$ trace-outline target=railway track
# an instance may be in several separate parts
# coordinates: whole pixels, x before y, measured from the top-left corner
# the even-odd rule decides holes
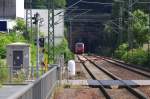
[[[141,67],[126,63],[123,62],[115,59],[104,57],[103,58],[103,60],[107,61],[109,64],[103,64],[108,69],[112,68],[114,66],[111,66],[114,65],[118,67],[118,69],[115,68],[116,71],[114,71],[114,75],[115,74],[119,76],[121,76],[122,79],[127,79],[131,80],[135,79],[139,80],[143,79],[144,80],[148,80],[146,79],[150,80],[150,72],[149,74],[150,70],[148,69],[146,69]],[[148,86],[141,86],[137,87],[137,89],[144,93],[149,97],[150,97],[150,86],[146,85]],[[125,73],[123,72],[127,70],[128,71],[130,71],[130,72],[127,72]],[[100,57],[98,56],[99,59],[102,59],[102,57]],[[123,68],[125,69],[121,71],[121,68]],[[113,65],[109,65],[111,64],[112,64]],[[110,71],[112,72],[111,69]],[[131,72],[132,72],[133,73],[129,73]]]
[[[99,88],[107,99],[112,99],[112,98],[107,92],[104,87],[104,85],[103,87],[101,82],[99,82],[100,84]],[[83,62],[82,63],[84,67],[92,78],[92,79],[96,80],[97,79],[92,73],[86,66]],[[81,60],[78,55],[78,58],[81,62]]]
[[[86,57],[83,57],[87,59],[86,60],[90,62],[94,66],[101,71],[102,71],[114,80],[118,80],[122,82],[123,83],[125,87],[125,89],[123,89],[118,89],[123,91],[122,92],[124,92],[124,90],[126,89],[126,91],[130,91],[125,93],[129,93],[127,94],[131,96],[128,97],[132,96],[132,99],[137,98],[142,99],[148,99],[148,97],[144,94],[139,91],[136,90],[128,85],[123,81],[122,80],[122,79],[114,75],[110,72],[104,68],[103,68],[99,66],[91,60]],[[104,96],[108,99],[112,99],[112,93],[110,96],[109,93],[112,92],[112,90],[113,90],[115,89],[110,90],[112,89],[106,89],[100,81],[99,80],[100,85],[100,90],[103,92]],[[97,78],[90,69],[86,66],[85,62],[82,62],[84,67],[88,72],[90,75],[94,80],[98,80]],[[78,55],[79,60],[81,60],[82,61],[79,56]],[[133,95],[136,97],[133,98],[132,94]],[[117,90],[113,91],[114,92],[117,92],[115,91]],[[119,96],[118,99],[120,99]]]
[[[141,70],[133,67],[127,66],[124,64],[122,64],[107,58],[101,58],[97,57],[101,60],[104,60],[103,65],[103,67],[114,74],[122,79],[131,80],[150,80],[150,76],[149,72],[145,71],[146,70]],[[100,64],[98,60],[97,62],[95,62],[97,65]]]
[[[106,58],[102,58],[98,56],[97,58],[99,58],[104,60],[113,65],[110,66],[114,65],[117,66],[118,66],[125,69],[130,71],[141,75],[145,77],[147,77],[147,79],[150,79],[150,72],[149,74],[150,71],[150,70],[149,70],[142,68],[131,65],[126,63],[120,62],[120,61],[109,58],[105,57]]]

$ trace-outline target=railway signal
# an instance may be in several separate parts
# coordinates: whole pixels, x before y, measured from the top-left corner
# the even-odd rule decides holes
[[[40,47],[44,47],[44,40],[45,42],[44,38],[39,38],[39,45]]]
[[[39,18],[39,13],[37,13],[33,15],[35,16],[33,18],[32,16],[33,24],[36,24],[34,25],[38,24]]]
[[[44,48],[45,38],[44,37],[40,37],[39,40],[39,47]],[[35,45],[37,45],[37,39],[35,39],[34,42]]]
[[[40,21],[41,19],[39,13],[34,14],[34,17],[32,17],[33,23],[34,24],[35,24],[37,35],[36,40],[37,50],[36,63],[36,75],[37,73],[36,77],[39,78],[39,46],[40,48],[39,44],[40,40],[39,42],[39,31]]]

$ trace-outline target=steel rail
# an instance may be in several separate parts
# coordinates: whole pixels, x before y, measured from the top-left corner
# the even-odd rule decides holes
[[[101,70],[105,73],[111,77],[115,80],[118,80],[124,84],[126,89],[128,90],[133,94],[140,99],[148,99],[148,97],[144,94],[141,92],[134,89],[130,86],[125,83],[122,79],[112,74],[112,73],[105,69],[99,66],[91,60],[90,61],[87,57],[83,56],[85,58],[95,66],[99,69]]]
[[[82,61],[79,57],[79,56],[76,57],[80,60],[84,67],[92,78],[92,79],[96,80],[100,83],[99,88],[107,99],[112,99],[112,97],[108,94],[103,85],[100,81],[96,79],[96,78],[92,73],[86,66],[84,62],[82,62]]]
[[[118,63],[123,64],[121,65],[126,65],[137,69],[142,70],[146,72],[150,72],[150,69],[146,68],[142,68],[141,66],[135,66],[135,65],[123,62],[121,62],[121,61],[116,59],[108,58],[109,59]]]
[[[149,70],[146,70],[139,67],[139,68],[135,66],[132,66],[129,64],[117,61],[113,59],[105,57],[103,57],[103,61],[104,60],[108,62],[117,66],[119,66],[130,71],[134,72],[138,74],[140,74],[146,77],[150,78],[150,74],[147,72],[150,72]],[[141,69],[144,71],[139,70]],[[99,58],[101,57],[96,57]],[[113,62],[112,63],[112,61],[113,61]]]

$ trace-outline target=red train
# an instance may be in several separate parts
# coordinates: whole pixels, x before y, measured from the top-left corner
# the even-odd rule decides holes
[[[75,53],[78,54],[83,54],[85,49],[84,48],[84,43],[83,43],[79,42],[81,43],[76,43],[75,46]]]

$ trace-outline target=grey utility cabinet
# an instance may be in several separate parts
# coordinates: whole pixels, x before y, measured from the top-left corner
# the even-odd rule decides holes
[[[10,68],[11,71],[16,71],[22,69],[22,68],[26,70],[25,71],[29,72],[27,71],[29,71],[30,61],[30,46],[29,44],[17,42],[18,43],[13,43],[6,46],[7,48],[7,64]]]

